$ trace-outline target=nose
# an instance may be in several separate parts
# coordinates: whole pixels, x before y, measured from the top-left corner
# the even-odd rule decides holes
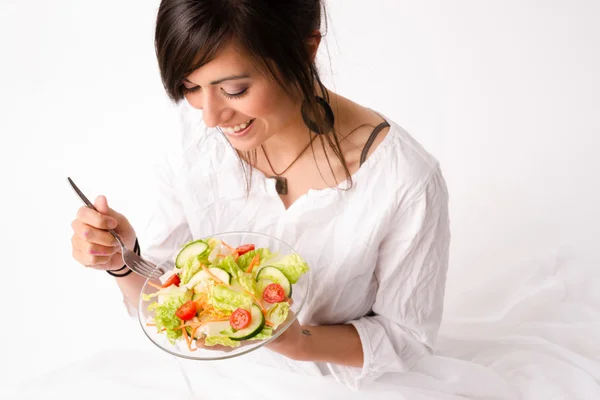
[[[204,122],[208,128],[213,128],[217,126],[225,121],[229,118],[230,111],[228,109],[216,96],[206,95],[203,100],[203,104],[201,108],[203,112],[203,116]]]

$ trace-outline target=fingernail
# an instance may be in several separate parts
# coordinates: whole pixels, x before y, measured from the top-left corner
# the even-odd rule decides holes
[[[111,218],[108,221],[108,225],[109,229],[113,229],[117,227],[117,221],[115,219]]]

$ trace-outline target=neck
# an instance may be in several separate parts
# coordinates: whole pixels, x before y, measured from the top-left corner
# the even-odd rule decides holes
[[[301,105],[299,104],[294,118],[289,121],[283,129],[282,129],[262,144],[264,149],[272,163],[279,165],[286,165],[293,161],[307,146],[315,136],[315,132],[309,135],[309,130],[302,117],[300,110]],[[340,128],[339,121],[342,120],[340,111],[341,107],[340,97],[331,91],[327,91],[329,96],[330,104],[334,112],[335,118],[335,129],[337,133]]]
[[[266,141],[262,145],[271,160],[279,160],[285,163],[285,160],[290,160],[296,157],[304,149],[311,139],[307,128],[302,119],[299,107],[296,116],[285,125],[285,127],[272,136]]]

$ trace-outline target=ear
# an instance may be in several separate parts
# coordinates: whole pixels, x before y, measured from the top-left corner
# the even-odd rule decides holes
[[[319,46],[322,38],[321,34],[319,30],[316,30],[312,32],[307,41],[307,47],[310,58],[312,62],[314,62],[316,57]]]

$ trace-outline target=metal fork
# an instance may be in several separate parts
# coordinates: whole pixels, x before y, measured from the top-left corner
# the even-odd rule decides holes
[[[146,278],[154,279],[157,278],[165,272],[162,269],[158,268],[152,263],[142,258],[134,252],[126,247],[124,243],[118,234],[113,229],[107,230],[118,242],[121,248],[121,252],[124,264],[134,272]],[[69,176],[68,181],[76,193],[86,206],[96,211],[98,211],[95,207],[81,191],[72,180]]]

